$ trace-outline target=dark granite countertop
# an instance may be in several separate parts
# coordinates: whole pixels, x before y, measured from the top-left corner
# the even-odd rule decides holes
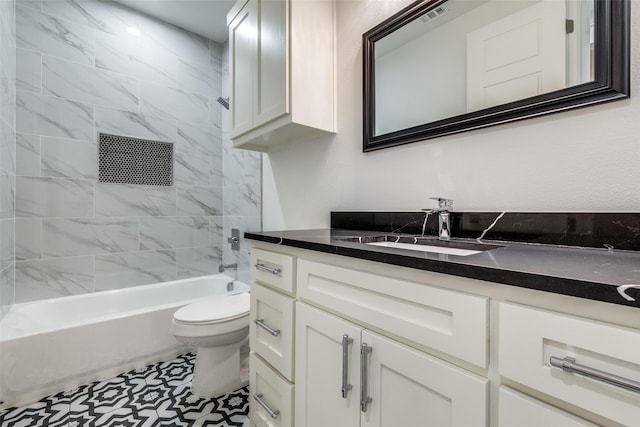
[[[481,243],[500,245],[500,247],[468,256],[460,256],[373,246],[342,240],[346,237],[381,235],[381,232],[354,231],[339,229],[256,232],[245,232],[245,237],[252,240],[384,263],[417,269],[482,280],[542,291],[640,308],[640,288],[618,288],[624,285],[640,285],[640,252],[632,251],[506,242],[502,241],[485,241]],[[454,239],[462,242],[467,241],[478,243],[474,240]],[[623,290],[629,299],[623,297]]]

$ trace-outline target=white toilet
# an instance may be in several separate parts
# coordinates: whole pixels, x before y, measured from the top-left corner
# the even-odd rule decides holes
[[[174,313],[171,330],[177,340],[188,345],[197,346],[196,358],[191,389],[192,394],[201,397],[212,397],[227,393],[242,387],[248,383],[248,343],[250,296],[248,291],[234,295],[213,297],[182,307]]]

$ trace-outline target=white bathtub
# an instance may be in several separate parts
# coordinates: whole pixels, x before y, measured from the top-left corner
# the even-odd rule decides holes
[[[0,322],[0,409],[32,402],[42,397],[94,381],[112,377],[120,373],[162,360],[170,359],[188,350],[174,338],[169,329],[173,313],[180,307],[205,297],[227,294],[226,285],[233,279],[221,274],[123,289],[20,304],[16,304]],[[235,280],[233,293],[247,291],[250,287]]]

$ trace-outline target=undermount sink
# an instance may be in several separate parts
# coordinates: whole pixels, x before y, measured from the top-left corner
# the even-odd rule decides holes
[[[460,256],[467,256],[477,254],[489,250],[501,247],[502,246],[474,242],[460,241],[449,241],[439,240],[434,237],[422,237],[387,235],[381,235],[378,236],[344,237],[335,239],[337,240],[373,246],[391,248],[423,252],[444,254]]]

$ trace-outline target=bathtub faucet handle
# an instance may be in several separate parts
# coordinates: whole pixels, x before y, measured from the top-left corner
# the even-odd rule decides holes
[[[231,249],[235,251],[239,250],[240,248],[240,234],[239,229],[235,228],[234,227],[231,231],[231,237],[228,237],[227,241],[231,244]]]

